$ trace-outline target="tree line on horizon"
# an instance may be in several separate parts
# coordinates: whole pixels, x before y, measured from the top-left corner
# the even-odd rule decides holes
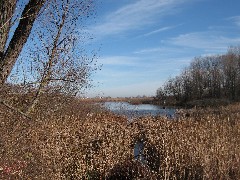
[[[214,55],[195,57],[191,62],[189,66],[182,70],[182,72],[177,76],[169,79],[165,82],[163,86],[157,89],[156,96],[157,100],[161,102],[171,101],[171,104],[178,105],[183,105],[187,103],[200,100],[215,99],[220,99],[230,101],[240,101],[240,46],[233,46],[235,47],[230,47],[226,53],[222,55]]]

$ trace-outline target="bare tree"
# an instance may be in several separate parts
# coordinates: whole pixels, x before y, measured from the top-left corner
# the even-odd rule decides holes
[[[33,24],[40,10],[44,4],[46,0],[30,0],[23,10],[19,23],[8,45],[6,47],[6,43],[9,36],[10,24],[11,26],[10,22],[13,16],[13,12],[16,5],[16,0],[11,0],[9,1],[1,1],[1,16],[0,14],[1,26],[1,43],[2,43],[0,48],[1,53],[0,62],[0,83],[1,87],[3,85],[10,74],[12,69],[13,68],[18,57],[21,52],[23,47],[27,40],[31,31]]]
[[[236,101],[236,100],[240,100],[240,50],[239,46],[234,47],[230,47],[225,55],[214,55],[194,58],[189,66],[185,68],[179,76],[172,78],[165,83],[163,88],[168,96],[174,96],[177,101],[185,103],[185,102],[195,100],[201,100],[205,98],[212,98],[216,99],[225,98]]]
[[[223,57],[222,61],[224,68],[225,84],[226,89],[227,93],[227,94],[230,98],[230,99],[234,100],[236,99],[237,85],[237,80],[239,68],[238,70],[238,64],[237,59],[234,53],[230,51],[228,51],[228,53],[224,56]]]
[[[55,92],[73,95],[79,92],[80,89],[88,84],[89,78],[91,74],[96,68],[96,62],[95,64],[96,56],[94,52],[89,56],[84,47],[84,37],[86,40],[87,35],[82,33],[86,19],[93,13],[93,1],[88,1],[80,0],[82,1],[70,0],[60,0],[58,1],[49,1],[47,10],[42,13],[38,20],[38,23],[34,29],[29,44],[28,48],[26,48],[29,53],[27,59],[29,59],[28,67],[31,65],[31,76],[28,80],[30,84],[34,84],[37,89],[36,94],[31,105],[26,112],[29,114],[34,110],[39,101],[41,95],[48,92],[52,93]]]
[[[91,73],[98,68],[96,64],[96,53],[92,51],[90,56],[83,44],[87,41],[89,36],[82,32],[86,25],[86,21],[84,21],[94,14],[94,1],[76,0],[30,0],[24,7],[20,16],[14,14],[14,9],[16,5],[16,1],[12,0],[8,2],[4,1],[1,5],[1,40],[0,75],[1,86],[5,83],[17,61],[22,66],[23,72],[18,71],[13,73],[19,78],[25,78],[22,82],[18,78],[17,83],[22,83],[26,87],[29,85],[36,93],[27,111],[27,114],[33,111],[38,103],[41,95],[47,92],[53,93],[54,92],[75,95],[81,88],[89,86]],[[13,35],[9,33],[17,16],[19,21]],[[5,101],[1,99],[1,102],[11,107]],[[19,66],[14,67],[18,69]]]

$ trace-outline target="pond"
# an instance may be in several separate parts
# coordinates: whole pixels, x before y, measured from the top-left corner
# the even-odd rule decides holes
[[[175,109],[173,108],[163,108],[165,107],[149,104],[145,104],[133,105],[127,102],[107,102],[103,103],[103,106],[113,112],[120,115],[124,115],[128,117],[128,119],[130,119],[142,116],[149,116],[147,115],[156,116],[164,116],[173,117],[175,113]]]

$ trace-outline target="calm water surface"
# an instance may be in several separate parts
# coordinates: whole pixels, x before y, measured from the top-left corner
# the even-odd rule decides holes
[[[173,117],[175,113],[175,109],[173,108],[164,108],[161,106],[154,105],[150,104],[147,104],[133,105],[127,102],[106,102],[102,105],[111,111],[115,113],[120,115],[124,115],[128,117],[129,118],[133,118],[142,116],[146,116],[150,115],[155,116],[164,116]]]

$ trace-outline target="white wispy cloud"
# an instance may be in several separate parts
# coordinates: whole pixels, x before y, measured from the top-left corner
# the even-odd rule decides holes
[[[207,54],[222,53],[226,52],[226,51],[229,46],[233,46],[238,45],[240,44],[240,35],[238,36],[233,36],[229,33],[228,29],[224,28],[224,31],[217,31],[215,27],[214,29],[206,31],[198,32],[193,32],[189,33],[181,34],[175,37],[169,38],[161,41],[161,44],[155,47],[147,48],[138,50],[133,53],[138,54],[161,54],[162,56],[174,54],[180,54],[178,55],[189,53],[191,48],[202,50],[203,54]]]
[[[181,25],[177,25],[175,26],[169,26],[163,27],[158,29],[145,34],[142,36],[148,36],[161,32],[176,28],[177,27]]]
[[[183,53],[184,51],[184,49],[182,48],[167,46],[156,46],[158,47],[147,48],[138,50],[133,53],[138,54],[149,54],[158,53],[160,55],[165,55],[172,54]]]
[[[226,19],[229,19],[227,20],[233,21],[236,25],[240,27],[240,16],[234,16]]]
[[[173,27],[175,26],[166,26],[168,27],[164,27],[150,32],[143,35],[144,36],[148,36],[161,32],[171,29],[175,28]]]
[[[148,24],[155,22],[155,20],[160,20],[162,17],[167,15],[171,13],[175,13],[176,7],[181,4],[190,0],[138,0],[133,3],[125,5],[125,6],[109,14],[104,18],[102,22],[93,27],[92,26],[89,30],[98,35],[104,35],[115,34],[142,27]]]
[[[132,66],[136,65],[136,64],[138,60],[138,58],[137,57],[127,56],[104,56],[106,57],[102,57],[97,61],[101,64],[106,65],[117,65]]]
[[[106,89],[102,89],[103,94],[109,95],[113,97],[118,97],[118,96],[123,94],[128,97],[129,96],[146,95],[150,96],[154,96],[156,93],[156,89],[160,87],[164,82],[165,81],[152,81],[150,82],[144,82],[131,84],[127,85],[123,85],[118,87],[114,87]],[[145,87],[147,88],[142,88]]]
[[[104,81],[105,77],[108,80],[119,81],[123,81],[125,82],[127,78],[129,80],[128,81],[132,79],[134,82],[134,79],[143,79],[147,78],[154,79],[156,75],[170,70],[172,72],[176,70],[176,68],[182,67],[188,64],[190,61],[192,57],[178,57],[164,58],[160,56],[157,57],[152,59],[146,56],[141,57],[125,57],[125,60],[129,59],[132,60],[137,60],[129,65],[128,61],[123,62],[121,61],[121,57],[119,57],[119,61],[115,61],[116,56],[110,57],[109,58],[110,62],[103,63],[102,71],[98,72],[98,76],[102,78],[98,80]]]
[[[152,59],[147,56],[143,56],[137,57],[133,56],[111,56],[104,58],[106,64],[103,64],[103,70],[96,73],[97,78],[96,79],[100,86],[98,87],[100,94],[105,95],[109,95],[114,97],[123,94],[126,96],[146,95],[154,95],[157,88],[159,88],[163,82],[165,82],[168,77],[177,75],[190,61],[193,57],[186,57],[162,58],[161,55],[159,57]],[[129,66],[128,60],[133,60],[135,64],[134,66]],[[115,64],[117,66],[111,66]]]
[[[236,45],[240,43],[240,36],[238,37],[230,37],[224,36],[216,32],[212,32],[210,31],[208,32],[196,32],[192,33],[182,34],[176,37],[170,39],[166,41],[163,41],[166,43],[176,45],[181,47],[185,47],[201,49],[209,52],[212,51],[218,51],[218,52],[222,51],[226,51],[227,48],[231,45]]]

